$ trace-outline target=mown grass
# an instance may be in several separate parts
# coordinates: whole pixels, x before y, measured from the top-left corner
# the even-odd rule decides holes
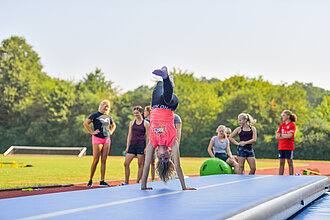
[[[90,167],[92,160],[92,156],[87,156],[82,158],[72,157],[50,156],[16,156],[6,157],[0,154],[0,162],[8,162],[15,161],[19,163],[32,164],[34,167],[16,168],[10,168],[10,164],[4,164],[4,168],[0,168],[0,188],[8,188],[28,186],[34,186],[60,184],[66,184],[87,182],[89,178]],[[107,165],[106,180],[117,180],[124,179],[124,169],[123,165],[124,161],[124,157],[120,156],[112,156],[108,158]],[[181,158],[182,167],[185,174],[198,174],[201,165],[207,158],[193,158]],[[257,169],[266,168],[278,168],[278,161],[274,160],[257,160]],[[131,166],[131,178],[136,178],[137,172],[137,159],[133,159]],[[94,179],[96,181],[100,179],[100,171],[98,166]],[[304,162],[295,162],[295,166],[305,166]]]

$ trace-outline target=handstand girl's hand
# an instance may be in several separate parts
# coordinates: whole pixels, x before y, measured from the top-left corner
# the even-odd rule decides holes
[[[97,134],[101,132],[99,131],[101,130],[97,129],[92,133],[92,135],[96,135]]]
[[[152,190],[152,187],[141,187],[141,190]]]
[[[182,190],[198,190],[196,188],[188,187],[187,187]]]

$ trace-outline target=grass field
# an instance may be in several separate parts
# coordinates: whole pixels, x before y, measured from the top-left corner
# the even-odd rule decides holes
[[[40,156],[16,156],[6,157],[0,154],[0,162],[9,162],[13,161],[26,164],[32,164],[34,167],[16,168],[10,168],[10,164],[4,164],[4,168],[0,168],[0,188],[9,188],[27,186],[52,185],[55,184],[68,184],[86,182],[89,180],[90,165],[92,161],[92,157],[88,156],[81,158],[74,157]],[[124,169],[123,165],[124,161],[124,157],[120,156],[112,156],[108,158],[106,176],[106,180],[117,180],[124,179]],[[207,158],[181,158],[182,167],[185,174],[198,174],[201,165]],[[268,168],[278,168],[278,161],[270,160],[257,160],[257,169]],[[131,166],[131,178],[136,178],[137,172],[137,159],[133,159]],[[98,167],[93,180],[98,181],[100,178],[99,165]],[[295,161],[295,166],[304,166],[304,162]]]

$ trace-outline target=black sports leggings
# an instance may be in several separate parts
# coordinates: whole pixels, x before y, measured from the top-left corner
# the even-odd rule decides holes
[[[178,104],[178,96],[173,93],[173,89],[172,84],[168,76],[167,78],[162,80],[164,81],[159,81],[153,91],[152,98],[152,108],[160,108],[169,109],[173,111],[177,108]]]

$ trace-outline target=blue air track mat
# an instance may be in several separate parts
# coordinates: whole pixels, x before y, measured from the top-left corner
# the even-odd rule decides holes
[[[311,220],[330,219],[330,193],[328,192],[325,194],[315,201],[314,201],[302,210],[300,211],[291,218],[295,220],[299,220],[306,219]]]
[[[86,219],[90,220],[99,219],[137,219],[141,220],[184,219],[284,219],[289,217],[328,191],[329,179],[323,176],[285,176],[257,175],[253,176],[245,175],[214,175],[186,179],[187,186],[199,188],[195,191],[182,191],[178,180],[172,180],[166,186],[161,182],[147,183],[154,189],[149,191],[140,191],[140,184],[104,188],[47,194],[5,199],[0,199],[0,219],[80,219]]]

